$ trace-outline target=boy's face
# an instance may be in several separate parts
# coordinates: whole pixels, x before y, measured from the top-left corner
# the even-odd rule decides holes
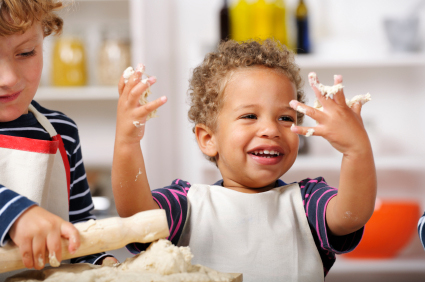
[[[224,103],[218,117],[216,130],[213,135],[213,139],[217,152],[217,164],[224,180],[224,186],[244,192],[258,192],[268,190],[274,186],[276,180],[285,173],[293,164],[297,155],[299,139],[297,134],[290,131],[291,124],[296,123],[297,114],[289,105],[290,101],[296,99],[296,87],[283,73],[263,67],[254,67],[236,71],[229,81],[224,92]],[[262,189],[249,189],[251,188],[264,188]]]
[[[39,83],[43,66],[43,57],[42,53],[43,43],[43,31],[40,23],[37,22],[23,34],[19,33],[7,36],[0,37],[0,122],[6,122],[14,120],[23,114],[28,112],[28,107],[36,93]]]

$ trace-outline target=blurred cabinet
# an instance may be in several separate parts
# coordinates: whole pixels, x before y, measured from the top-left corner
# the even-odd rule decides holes
[[[83,43],[86,57],[87,81],[85,86],[71,87],[54,87],[51,79],[52,75],[53,49],[56,41],[60,39],[56,36],[50,36],[45,39],[44,66],[41,85],[35,97],[43,106],[64,112],[76,122],[79,128],[84,160],[86,167],[110,169],[112,162],[113,147],[115,128],[116,106],[118,95],[117,85],[111,86],[102,86],[98,75],[99,55],[107,33],[113,32],[129,37],[129,41],[138,48],[133,50],[132,57],[139,58],[143,56],[143,46],[140,42],[140,37],[131,37],[141,31],[132,31],[131,26],[143,27],[139,25],[139,19],[134,19],[131,12],[134,7],[139,5],[144,1],[126,0],[79,0],[71,2],[65,2],[65,7],[58,13],[64,19],[64,36],[77,31]]]

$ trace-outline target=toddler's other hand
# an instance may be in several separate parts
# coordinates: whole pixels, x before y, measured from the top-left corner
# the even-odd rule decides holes
[[[370,148],[370,143],[360,114],[362,105],[359,103],[354,104],[351,108],[347,106],[345,96],[342,89],[337,92],[333,97],[326,98],[312,82],[312,87],[318,100],[323,107],[323,111],[310,107],[295,100],[290,101],[290,106],[297,111],[304,112],[308,116],[317,121],[317,126],[311,127],[294,126],[290,129],[295,133],[305,135],[309,132],[313,131],[313,135],[321,136],[330,142],[333,147],[343,154],[358,153],[362,153],[365,148]],[[336,75],[334,79],[334,85],[342,83],[342,76]]]
[[[50,256],[54,255],[59,262],[62,260],[61,245],[61,237],[65,238],[69,240],[69,245],[68,249],[70,253],[74,253],[80,245],[80,239],[78,230],[70,223],[38,206],[33,206],[24,212],[15,222],[12,226],[9,233],[12,240],[19,248],[25,267],[29,268],[42,269],[46,262],[45,260],[46,250]]]
[[[139,98],[148,88],[148,87],[156,82],[156,78],[152,76],[148,79],[146,83],[141,82],[142,72],[136,71],[129,78],[127,82],[125,82],[125,78],[122,76],[118,85],[119,93],[119,97],[117,111],[116,141],[132,144],[140,142],[144,135],[146,121],[148,114],[155,110],[164,104],[168,99],[164,96],[144,105],[140,105]]]

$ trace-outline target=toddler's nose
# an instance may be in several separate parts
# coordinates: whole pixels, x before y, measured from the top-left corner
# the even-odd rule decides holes
[[[268,138],[275,138],[280,136],[280,132],[277,124],[275,123],[277,122],[269,121],[263,121],[260,126],[259,134],[261,137]]]

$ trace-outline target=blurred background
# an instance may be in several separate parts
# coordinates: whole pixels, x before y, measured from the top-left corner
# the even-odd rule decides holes
[[[378,199],[374,216],[366,228],[364,239],[358,249],[349,256],[339,256],[326,281],[425,281],[425,253],[419,241],[416,230],[417,222],[425,207],[425,126],[425,45],[425,1],[413,0],[200,0],[76,0],[60,12],[66,27],[60,37],[49,36],[45,41],[45,61],[41,86],[35,98],[45,107],[60,110],[75,120],[79,127],[85,165],[98,217],[116,216],[110,182],[110,174],[114,142],[118,79],[126,67],[141,62],[146,65],[146,73],[158,77],[149,100],[165,95],[170,99],[158,112],[158,117],[149,121],[142,144],[151,188],[165,187],[178,177],[193,183],[212,183],[221,178],[215,166],[205,160],[197,146],[187,115],[188,106],[186,97],[191,72],[202,60],[206,53],[215,49],[220,40],[230,38],[239,39],[275,37],[294,51],[304,80],[309,72],[315,71],[323,84],[333,85],[333,74],[341,74],[344,78],[344,92],[348,98],[369,92],[373,100],[364,106],[362,115],[373,146],[378,174]],[[319,137],[302,138],[299,156],[294,166],[282,179],[287,182],[298,181],[307,177],[323,176],[331,186],[338,186],[341,155]],[[309,87],[305,87],[309,106],[314,103],[314,95]],[[115,253],[121,259],[131,255],[121,249]],[[315,125],[314,121],[306,118],[305,125]]]

